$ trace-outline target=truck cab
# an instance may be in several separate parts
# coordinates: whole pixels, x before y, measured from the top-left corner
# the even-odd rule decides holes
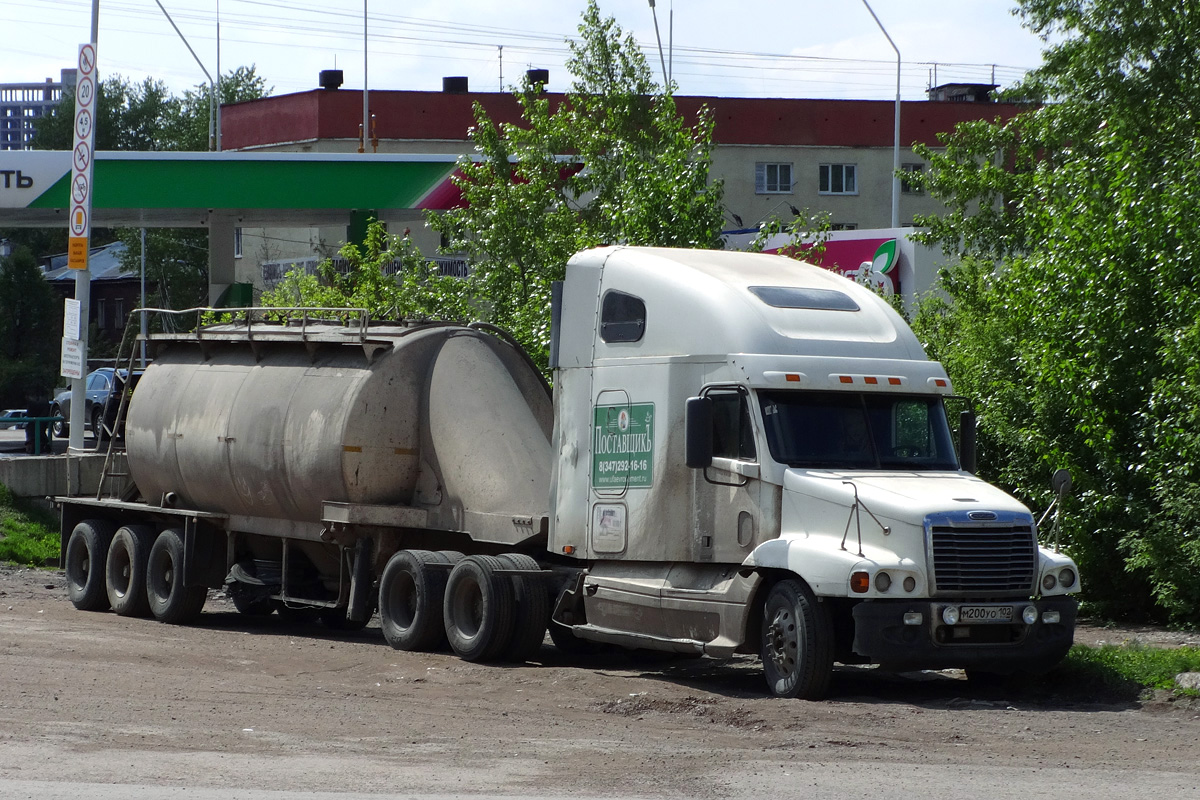
[[[576,592],[558,602],[554,619],[580,638],[642,648],[713,655],[758,653],[776,694],[812,697],[824,692],[834,659],[908,669],[960,667],[990,673],[1042,670],[1061,660],[1072,642],[1079,576],[1071,558],[1038,544],[1035,520],[1025,505],[966,471],[955,451],[945,402],[954,392],[942,366],[927,359],[914,334],[885,300],[839,275],[784,257],[730,252],[614,247],[588,251],[573,258],[556,299],[551,353],[555,394],[554,463],[548,550],[586,565]]]

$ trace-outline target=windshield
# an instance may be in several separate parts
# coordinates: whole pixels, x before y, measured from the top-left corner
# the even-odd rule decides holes
[[[958,466],[941,398],[936,396],[829,392],[763,391],[759,396],[768,446],[775,460],[793,467],[852,469],[956,470]]]

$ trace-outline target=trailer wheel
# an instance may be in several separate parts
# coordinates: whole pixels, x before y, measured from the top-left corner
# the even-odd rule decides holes
[[[509,644],[512,638],[514,597],[512,583],[496,571],[505,567],[496,557],[475,555],[464,558],[451,571],[447,584],[443,609],[446,633],[451,649],[462,658],[469,661],[484,661],[496,658]]]
[[[207,591],[206,586],[185,586],[183,571],[185,546],[182,532],[176,528],[168,528],[158,535],[150,551],[147,570],[147,594],[151,612],[158,621],[170,624],[184,624],[194,621],[199,615],[206,599]]]
[[[538,654],[546,635],[550,612],[549,593],[545,581],[536,577],[511,576],[514,591],[515,607],[514,632],[510,643],[503,653],[505,660],[526,661]],[[525,554],[509,553],[498,557],[508,569],[539,570],[540,566],[533,558]]]
[[[75,526],[68,540],[65,558],[68,597],[77,609],[91,611],[103,611],[109,607],[105,581],[105,566],[115,526],[106,520],[93,519],[82,521]]]
[[[430,568],[431,563],[449,563],[439,554],[421,550],[401,550],[392,555],[381,574],[379,586],[379,606],[381,629],[386,640],[394,649],[408,651],[427,651],[435,649],[445,641],[445,628],[442,613],[448,573],[444,569]]]
[[[819,699],[827,692],[832,672],[832,625],[827,608],[817,602],[808,587],[798,580],[784,579],[771,588],[764,606],[761,653],[766,681],[774,695],[788,698]]]
[[[107,555],[105,572],[108,602],[119,616],[147,617],[150,611],[146,588],[146,573],[149,554],[154,542],[154,529],[147,525],[130,525],[119,528],[113,538]]]

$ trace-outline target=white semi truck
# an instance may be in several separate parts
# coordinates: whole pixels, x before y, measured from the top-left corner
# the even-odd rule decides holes
[[[888,303],[840,276],[781,256],[612,246],[580,253],[570,261],[552,307],[552,392],[528,357],[495,328],[428,323],[332,324],[304,319],[269,325],[253,310],[233,322],[149,337],[157,354],[132,395],[125,418],[128,480],[119,496],[59,498],[68,593],[76,606],[185,623],[199,615],[208,588],[225,587],[243,613],[311,613],[333,627],[362,627],[377,607],[386,640],[399,649],[449,648],[469,660],[525,659],[537,652],[547,632],[560,648],[601,642],[629,648],[715,656],[758,654],[773,694],[814,699],[826,692],[835,661],[909,669],[963,668],[985,674],[1045,670],[1062,659],[1072,642],[1080,579],[1074,561],[1039,542],[1035,519],[1023,504],[972,475],[973,421],[966,413],[959,459],[946,409],[951,383]]]

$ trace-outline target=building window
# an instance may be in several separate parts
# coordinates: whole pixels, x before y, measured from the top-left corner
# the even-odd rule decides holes
[[[830,230],[835,231],[857,230],[858,227],[857,223],[851,222],[836,222],[830,224]]]
[[[119,297],[114,299],[114,327],[122,328],[125,324],[124,298]]]
[[[96,310],[95,314],[97,327],[102,330],[107,327],[106,301],[103,299],[98,299],[96,302]]]
[[[243,242],[242,238],[243,230],[241,227],[235,227],[234,232],[234,258],[241,258],[243,254],[243,250],[242,246]]]
[[[901,191],[905,194],[924,194],[924,189],[920,184],[907,178],[908,174],[918,174],[923,173],[925,165],[920,163],[907,163],[901,165]]]
[[[772,163],[758,162],[755,166],[755,194],[791,194],[793,185],[792,176],[792,166],[791,162],[783,163]]]
[[[819,194],[857,194],[856,165],[852,164],[820,164],[819,169]]]

